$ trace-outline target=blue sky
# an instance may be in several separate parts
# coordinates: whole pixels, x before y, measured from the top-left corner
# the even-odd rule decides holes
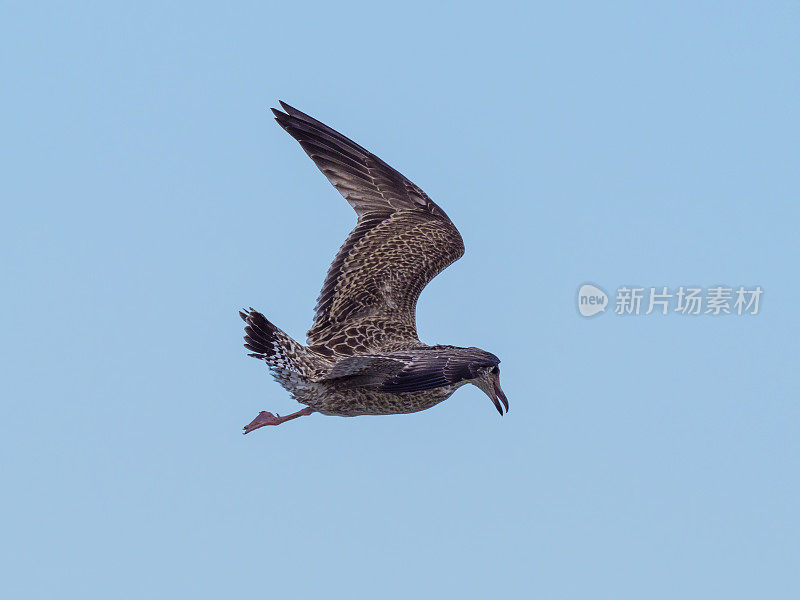
[[[0,53],[6,86],[2,98],[2,362],[2,587],[15,598],[407,598],[411,597],[672,598],[797,598],[799,418],[798,387],[798,161],[800,157],[800,9],[791,3],[528,3],[454,4],[242,3],[229,7],[200,3],[10,3],[5,4]],[[266,110],[281,98],[349,135],[410,177],[443,207],[462,232],[468,253],[425,289],[417,314],[423,341],[482,347],[500,356],[511,412],[502,419],[479,389],[465,388],[433,410],[405,416],[344,419],[315,415],[242,437],[240,428],[263,409],[286,413],[298,407],[242,347],[238,308],[252,305],[302,340],[327,266],[356,219],[350,208]],[[761,314],[750,316],[578,316],[575,294],[585,281],[603,286],[762,286]]]

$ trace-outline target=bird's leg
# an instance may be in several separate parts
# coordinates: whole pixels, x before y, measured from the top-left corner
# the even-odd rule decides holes
[[[309,406],[294,413],[282,417],[266,411],[261,411],[253,421],[244,427],[244,435],[261,427],[269,425],[278,425],[287,421],[303,416],[311,414],[316,411]]]

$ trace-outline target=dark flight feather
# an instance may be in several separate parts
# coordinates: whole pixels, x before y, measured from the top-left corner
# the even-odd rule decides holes
[[[397,393],[425,390],[448,385],[452,385],[477,377],[480,368],[496,366],[500,362],[498,358],[492,354],[475,348],[464,349],[449,347],[441,347],[441,353],[432,353],[428,352],[412,355],[410,360],[402,371],[382,385],[381,390]]]

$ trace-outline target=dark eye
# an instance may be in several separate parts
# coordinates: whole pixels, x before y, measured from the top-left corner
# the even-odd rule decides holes
[[[491,373],[495,375],[499,375],[499,368],[498,366],[494,366],[491,370]]]

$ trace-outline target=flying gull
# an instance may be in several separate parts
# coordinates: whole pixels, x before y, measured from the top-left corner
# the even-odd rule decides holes
[[[499,382],[499,358],[479,348],[424,344],[418,338],[415,319],[416,304],[422,289],[439,273],[465,253],[461,235],[442,209],[412,182],[366,149],[319,121],[282,102],[283,111],[272,109],[278,123],[293,137],[358,214],[357,223],[336,256],[328,272],[315,308],[315,317],[305,346],[294,340],[253,308],[239,313],[246,323],[244,340],[250,356],[265,361],[276,380],[305,408],[285,417],[262,411],[244,430],[244,434],[267,425],[276,425],[314,412],[342,416],[399,414],[425,410],[445,400],[464,384],[472,383],[486,393],[500,414],[510,406]]]

